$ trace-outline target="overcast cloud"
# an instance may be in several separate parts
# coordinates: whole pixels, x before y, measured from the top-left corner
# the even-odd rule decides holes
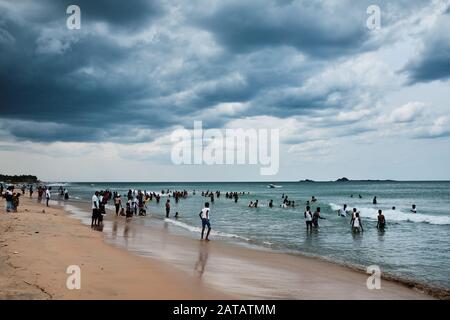
[[[44,179],[63,180],[259,180],[258,170],[249,170],[245,167],[220,169],[196,167],[186,173],[186,168],[170,165],[170,133],[177,128],[192,128],[194,120],[202,120],[205,128],[277,128],[281,130],[281,171],[273,180],[334,179],[344,175],[356,178],[450,179],[448,166],[436,162],[432,171],[428,168],[436,161],[431,155],[438,153],[449,161],[448,145],[450,137],[450,1],[298,1],[294,0],[168,1],[70,1],[32,0],[16,1],[0,0],[0,150],[1,172],[37,174]],[[82,15],[81,30],[68,30],[66,9],[69,4],[79,4]],[[373,3],[381,7],[381,30],[368,30],[366,8]],[[400,151],[416,158],[403,168],[392,161],[392,154]],[[70,172],[53,171],[39,163],[56,166],[62,162],[71,165]],[[373,172],[374,162],[383,162],[383,172]],[[118,166],[132,170],[132,174],[111,169]],[[348,161],[355,161],[352,172],[348,166]],[[134,173],[145,167],[143,174]]]

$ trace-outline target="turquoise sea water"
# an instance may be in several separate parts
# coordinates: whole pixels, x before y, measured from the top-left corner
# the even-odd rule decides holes
[[[198,214],[208,199],[201,196],[201,191],[213,191],[220,190],[222,194],[211,206],[211,221],[213,228],[212,238],[221,241],[230,241],[241,245],[262,247],[284,252],[311,255],[337,262],[365,268],[370,265],[379,265],[382,271],[398,277],[415,280],[428,285],[450,288],[450,182],[346,182],[342,183],[330,182],[277,182],[277,188],[269,188],[267,183],[68,183],[71,201],[89,201],[94,190],[104,190],[119,191],[123,196],[129,189],[144,190],[158,192],[162,190],[186,190],[190,193],[188,199],[181,199],[177,205],[172,198],[172,211],[171,218],[166,220],[175,232],[198,239],[201,225]],[[307,234],[303,217],[304,205],[313,195],[319,200],[311,206],[313,210],[319,206],[326,220],[320,220],[320,230]],[[351,208],[355,207],[360,211],[365,230],[362,234],[352,234],[349,226],[350,218],[337,217],[336,211],[344,202]],[[157,219],[165,219],[164,196],[159,204],[154,201],[150,204],[148,210],[153,215],[135,219],[132,222],[147,226]],[[388,224],[385,232],[379,232],[376,228],[377,209],[383,209]],[[225,197],[226,191],[250,192],[250,195],[240,195],[238,203]],[[296,203],[296,208],[280,208],[283,193]],[[259,208],[248,208],[248,202],[259,199]],[[418,211],[415,215],[409,212],[412,204],[416,204]],[[378,205],[372,205],[373,196],[378,196]],[[269,199],[274,199],[274,208],[268,208]],[[181,216],[176,220],[172,218],[176,210]],[[192,190],[196,190],[196,196],[192,195]],[[390,210],[395,205],[396,211]]]

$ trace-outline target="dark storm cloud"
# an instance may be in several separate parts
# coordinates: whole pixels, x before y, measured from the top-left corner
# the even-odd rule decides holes
[[[41,0],[37,1],[33,0],[21,0],[17,5],[17,9],[14,13],[24,18],[29,22],[45,24],[49,22],[67,18],[66,10],[71,5],[76,5],[80,7],[82,19],[82,23],[104,22],[113,27],[123,28],[131,30],[146,27],[147,23],[165,14],[165,9],[161,1],[147,0],[120,1],[102,0],[78,0],[74,1],[68,0]]]
[[[9,11],[0,5],[3,14],[0,25],[0,72],[1,100],[0,117],[9,120],[1,128],[11,131],[15,138],[36,141],[82,141],[109,140],[109,131],[113,131],[120,120],[127,124],[144,123],[148,126],[165,126],[166,122],[156,116],[151,118],[157,120],[153,123],[146,118],[133,117],[135,100],[142,98],[142,91],[149,85],[136,81],[127,75],[119,76],[113,68],[120,65],[132,56],[129,50],[118,45],[113,40],[91,32],[84,33],[67,30],[65,26],[65,6],[63,2],[51,1],[38,2],[40,6],[47,5],[34,15],[26,11],[26,6],[17,11]],[[120,27],[128,28],[137,21],[144,27],[143,21],[157,13],[155,2],[137,1],[134,7],[123,2],[107,1],[80,1],[76,3],[82,7],[83,26],[89,30],[89,23],[86,27],[85,11],[90,12],[90,16]],[[82,71],[87,68],[92,68],[106,75],[100,78],[94,78]],[[28,23],[25,28],[20,21],[24,16]],[[34,121],[33,123],[16,120]],[[44,32],[48,27],[51,32]]]
[[[440,80],[444,81],[450,79],[450,16],[448,13],[449,9],[447,8],[447,13],[441,16],[436,23],[433,28],[426,36],[422,44],[422,49],[415,59],[409,62],[401,71],[407,74],[410,84]]]
[[[209,9],[204,9],[211,2],[191,1],[132,1],[22,1],[13,3],[0,1],[0,129],[17,139],[35,141],[111,141],[127,143],[149,141],[177,126],[192,127],[192,120],[204,120],[204,128],[221,127],[229,121],[241,117],[269,115],[281,118],[312,114],[319,110],[352,108],[359,103],[352,95],[357,88],[329,85],[316,92],[314,88],[304,89],[305,82],[333,62],[369,50],[371,45],[367,44],[371,37],[365,25],[367,3],[360,2],[356,5],[322,2],[310,3],[299,1],[236,1],[218,2]],[[81,6],[82,30],[66,30],[66,8],[70,3]],[[220,103],[242,103],[248,106],[231,114],[222,114],[214,109]],[[179,10],[168,10],[169,4],[176,4]],[[129,40],[139,34],[139,41]],[[97,26],[97,22],[105,24],[106,28]]]
[[[422,82],[427,82],[437,80],[446,80],[450,79],[450,45],[446,44],[442,44],[432,48],[437,51],[428,52],[423,55],[420,60],[414,63],[409,64],[406,68],[411,84]]]
[[[205,13],[196,18],[197,24],[212,32],[221,43],[233,52],[246,52],[272,46],[291,46],[311,56],[327,58],[346,54],[361,51],[364,44],[371,36],[365,25],[367,16],[365,11],[367,7],[357,5],[360,10],[355,10],[346,6],[336,6],[329,7],[321,2],[310,2],[304,1],[298,2],[266,0],[268,1],[234,1],[221,3],[214,11]]]
[[[130,28],[141,28],[145,26],[148,21],[163,14],[165,9],[160,1],[150,0],[117,1],[105,0],[97,0],[93,1],[87,0],[82,0],[75,3],[79,5],[88,22],[91,20],[98,21],[103,21],[114,26]],[[62,1],[66,3],[66,7],[74,2],[72,1]]]

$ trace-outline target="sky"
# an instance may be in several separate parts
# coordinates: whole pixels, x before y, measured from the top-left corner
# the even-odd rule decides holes
[[[450,1],[386,0],[357,1],[235,0],[98,1],[0,0],[0,174],[33,174],[46,181],[259,181],[334,180],[343,176],[354,179],[450,180]],[[202,121],[203,129],[279,130],[279,166],[275,175],[262,175],[259,164],[209,165],[204,163],[179,165],[173,162],[171,155],[174,149],[173,133],[179,129],[193,130],[194,121]],[[81,29],[67,29],[67,6],[77,4],[81,11]],[[366,10],[371,4],[380,7],[380,27],[373,29],[366,25],[372,13]]]

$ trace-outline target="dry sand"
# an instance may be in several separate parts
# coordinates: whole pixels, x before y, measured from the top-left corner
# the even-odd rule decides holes
[[[278,253],[255,250],[213,241],[208,243],[176,236],[170,236],[165,232],[152,232],[152,244],[158,248],[151,257],[141,257],[105,242],[103,233],[96,231],[72,218],[59,207],[47,208],[24,195],[18,213],[4,213],[4,200],[0,201],[1,208],[0,213],[0,299],[245,299],[249,298],[300,299],[431,299],[428,295],[393,282],[383,280],[381,290],[369,290],[366,286],[367,274],[315,259]],[[65,286],[68,275],[65,271],[69,265],[78,265],[81,269],[81,290],[70,290]],[[207,260],[207,271],[201,270],[201,277],[192,272],[188,272],[189,268],[197,269],[200,260]],[[139,226],[133,226],[139,232]]]

